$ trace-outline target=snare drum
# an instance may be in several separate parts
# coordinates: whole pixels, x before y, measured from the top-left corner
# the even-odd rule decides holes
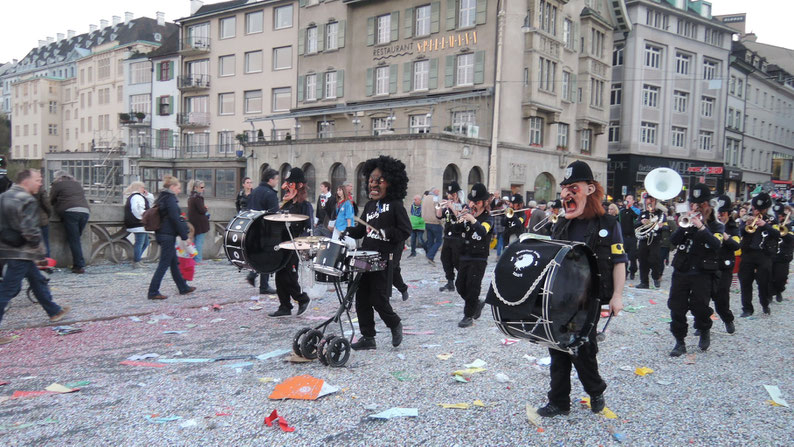
[[[290,251],[274,249],[282,242],[290,239],[284,223],[267,221],[263,217],[269,213],[262,211],[243,211],[233,218],[227,226],[224,237],[224,251],[230,261],[239,268],[249,269],[261,273],[274,273],[286,265]]]
[[[330,276],[339,277],[345,273],[345,258],[347,251],[347,247],[343,242],[336,240],[327,240],[318,252],[314,262],[314,271],[322,273]]]
[[[385,270],[387,265],[386,260],[381,257],[380,253],[373,251],[356,251],[349,256],[346,263],[350,266],[350,270],[356,272],[362,272],[381,271]]]
[[[511,337],[523,338],[544,346],[573,354],[577,348],[587,341],[597,321],[599,309],[599,278],[595,255],[584,243],[526,239],[511,244],[503,254],[497,264],[486,302],[492,305],[492,311],[496,324],[502,332]]]

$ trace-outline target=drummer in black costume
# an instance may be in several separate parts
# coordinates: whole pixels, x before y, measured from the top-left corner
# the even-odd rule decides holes
[[[712,197],[709,187],[701,182],[690,189],[689,201],[690,205],[689,224],[685,225],[682,218],[679,222],[679,227],[671,236],[671,245],[677,248],[672,264],[674,271],[672,275],[668,304],[671,317],[670,330],[677,342],[669,355],[675,358],[686,353],[685,339],[687,332],[687,311],[691,311],[695,320],[694,325],[700,336],[698,346],[704,352],[710,347],[710,330],[713,322],[710,317],[713,312],[709,305],[713,284],[720,266],[718,253],[722,244],[724,225],[716,219],[710,201]]]
[[[562,188],[561,199],[565,215],[553,226],[552,239],[585,242],[596,254],[601,283],[599,300],[603,303],[608,300],[611,314],[616,315],[623,309],[622,292],[625,280],[625,269],[628,259],[623,249],[623,240],[619,224],[614,217],[606,214],[601,203],[604,196],[604,189],[594,178],[589,165],[582,161],[576,161],[567,166],[565,178],[560,184]],[[549,349],[551,360],[550,370],[551,388],[548,394],[549,403],[537,411],[540,416],[547,417],[570,413],[570,381],[571,365],[575,366],[582,385],[591,398],[591,408],[594,413],[600,413],[605,407],[604,391],[608,387],[599,374],[597,356],[598,349],[595,331],[592,331],[588,341],[578,348],[576,356],[554,349]]]
[[[786,222],[788,214],[793,210],[783,201],[781,201],[773,207],[776,215],[777,225],[774,226],[781,232],[781,236],[778,241],[778,246],[772,261],[772,269],[770,285],[770,297],[774,296],[777,302],[782,302],[782,294],[785,290],[789,271],[789,266],[794,256],[794,235],[792,232],[792,222],[790,216]],[[785,221],[786,233],[785,237],[782,233],[785,230],[782,230]]]
[[[508,218],[507,216],[499,217],[504,219],[504,242],[505,247],[517,240],[518,240],[519,236],[525,232],[524,221],[525,223],[526,216],[523,212],[513,213],[513,216]],[[522,208],[523,204],[523,196],[519,193],[515,193],[510,196],[510,208],[514,210],[518,210]]]
[[[761,192],[752,199],[751,203],[753,208],[752,215],[748,220],[740,225],[742,240],[741,246],[742,256],[738,274],[741,291],[741,298],[743,311],[740,317],[749,317],[754,313],[753,302],[753,280],[758,283],[759,298],[764,314],[772,314],[769,306],[771,299],[769,288],[772,266],[772,257],[776,250],[780,233],[767,220],[767,210],[773,205],[769,194]],[[753,232],[747,231],[748,224],[754,223],[757,229]]]
[[[649,225],[654,217],[657,219],[658,224],[654,226],[652,230],[643,235],[637,235],[638,247],[637,257],[639,265],[640,275],[640,282],[635,288],[646,289],[650,288],[649,273],[653,282],[653,286],[658,289],[660,286],[663,265],[661,257],[661,229],[662,225],[666,225],[666,217],[665,212],[657,206],[657,199],[649,195],[645,198],[645,209],[638,218],[636,224],[637,228],[645,225]]]
[[[719,269],[717,273],[716,287],[712,288],[712,296],[717,313],[725,325],[726,331],[730,334],[735,332],[734,316],[730,308],[730,290],[736,258],[735,252],[739,249],[741,240],[736,222],[731,218],[732,204],[731,198],[726,195],[718,196],[717,203],[718,220],[724,225],[724,232],[722,236],[722,243],[718,253]]]
[[[303,314],[307,309],[311,300],[309,296],[299,286],[297,270],[299,263],[296,251],[291,251],[286,266],[275,274],[276,289],[280,304],[278,310],[267,315],[271,317],[291,316],[292,303],[291,298],[298,302],[297,316]],[[313,215],[312,205],[307,200],[306,178],[303,171],[299,168],[292,168],[285,177],[281,188],[286,190],[280,210],[284,212],[309,216]],[[300,222],[288,222],[292,237],[298,237],[309,231],[311,218]]]
[[[460,187],[456,181],[452,181],[447,187],[447,196],[446,205],[439,208],[436,212],[436,216],[443,222],[444,226],[443,244],[441,254],[441,260],[447,283],[438,290],[440,291],[455,291],[455,270],[458,270],[459,256],[463,241],[458,234],[452,231],[452,225],[457,222],[459,214],[462,208],[459,197]]]
[[[407,192],[408,177],[403,163],[391,157],[382,155],[378,158],[367,160],[363,166],[362,173],[368,180],[370,201],[363,207],[362,218],[370,227],[360,224],[346,229],[343,233],[355,239],[363,239],[361,249],[376,251],[389,262],[386,270],[362,273],[355,303],[362,337],[350,346],[355,350],[376,349],[374,311],[377,311],[383,321],[391,329],[393,347],[399,346],[403,337],[401,319],[393,310],[389,301],[392,286],[393,260],[397,252],[402,250],[404,242],[411,234],[412,228],[407,212],[402,202]]]
[[[458,292],[465,302],[463,319],[458,323],[459,328],[472,326],[473,320],[480,317],[485,302],[479,299],[483,277],[486,269],[487,261],[492,233],[493,223],[487,207],[489,194],[484,184],[475,183],[468,197],[468,211],[461,214],[459,222],[452,225],[452,230],[461,236],[463,243],[460,254],[458,275],[455,285]]]

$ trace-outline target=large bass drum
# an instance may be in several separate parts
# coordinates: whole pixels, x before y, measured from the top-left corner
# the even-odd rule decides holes
[[[226,229],[224,237],[224,250],[229,260],[240,269],[249,269],[261,273],[273,273],[283,268],[286,264],[291,250],[277,250],[279,243],[289,240],[289,235],[283,222],[276,222],[265,220],[264,216],[271,213],[260,211],[242,211],[230,221]]]
[[[599,278],[595,255],[584,243],[542,240],[526,238],[509,245],[497,264],[486,302],[492,305],[493,316],[499,329],[508,336],[526,339],[549,348],[575,354],[578,347],[587,341],[597,321],[599,310]]]

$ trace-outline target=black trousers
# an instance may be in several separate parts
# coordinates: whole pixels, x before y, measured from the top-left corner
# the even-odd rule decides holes
[[[649,284],[649,272],[652,279],[657,280],[661,279],[662,273],[661,251],[660,246],[659,236],[656,236],[651,244],[647,244],[647,240],[641,240],[638,244],[638,256],[640,276],[640,282],[643,284]]]
[[[570,379],[571,367],[574,366],[585,391],[592,397],[603,394],[607,386],[599,374],[597,357],[598,347],[594,336],[590,340],[579,348],[577,357],[555,349],[548,349],[551,358],[550,371],[550,390],[548,394],[549,402],[564,410],[569,410],[571,405],[570,396],[571,386]]]
[[[457,279],[455,283],[456,289],[465,302],[464,313],[464,317],[473,317],[474,314],[479,304],[479,297],[482,285],[482,281],[487,265],[487,259],[479,260],[460,260]]]
[[[394,266],[393,271],[393,275],[392,282],[394,287],[401,293],[407,291],[408,287],[403,278],[401,274],[401,270],[400,263],[402,255],[402,251],[400,251],[395,254],[393,261]],[[391,289],[389,294],[391,297]]]
[[[247,276],[250,279],[255,280],[257,276],[260,276],[260,284],[259,288],[261,292],[265,290],[269,287],[270,274],[263,273],[259,274],[255,271],[250,271]]]
[[[742,310],[750,313],[754,313],[753,300],[753,279],[757,283],[759,292],[759,301],[763,307],[768,307],[770,302],[769,284],[772,268],[772,261],[770,256],[760,250],[743,250],[742,254],[742,258],[738,274],[741,291]]]
[[[676,339],[683,340],[687,333],[687,311],[691,311],[695,318],[694,327],[701,330],[709,330],[712,325],[711,315],[714,311],[709,307],[713,277],[712,273],[689,273],[685,274],[678,271],[673,272],[668,304],[671,316],[670,330]]]
[[[629,236],[624,236],[624,248],[629,259],[629,266],[628,271],[630,274],[634,274],[638,271],[637,260],[637,239],[633,234]]]
[[[734,321],[734,316],[730,308],[730,289],[732,282],[732,269],[720,270],[717,278],[715,282],[714,292],[712,296],[716,311],[723,322],[728,323]]]
[[[291,298],[300,303],[308,299],[303,293],[299,284],[297,271],[298,265],[298,260],[296,252],[292,252],[289,257],[286,266],[275,274],[275,279],[276,289],[280,304],[279,308],[291,310],[293,306],[291,302]]]
[[[393,328],[399,324],[401,320],[392,308],[389,299],[392,285],[389,283],[388,270],[363,273],[356,294],[355,306],[359,321],[359,327],[362,335],[368,337],[376,336],[374,316],[374,311],[377,311],[380,317],[389,328]]]
[[[441,252],[441,260],[446,279],[449,282],[454,282],[455,278],[455,270],[458,270],[459,266],[459,261],[460,251],[462,243],[459,239],[444,238],[444,240]]]
[[[772,263],[771,280],[769,290],[770,297],[775,295],[782,294],[785,290],[788,277],[790,261],[773,261]]]

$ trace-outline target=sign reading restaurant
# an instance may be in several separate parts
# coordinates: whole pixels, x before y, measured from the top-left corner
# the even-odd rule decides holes
[[[419,40],[411,44],[404,44],[380,47],[373,49],[373,60],[380,60],[389,58],[414,54],[414,52],[420,53],[424,53],[441,50],[459,48],[471,46],[477,44],[478,39],[476,30],[430,39]]]

